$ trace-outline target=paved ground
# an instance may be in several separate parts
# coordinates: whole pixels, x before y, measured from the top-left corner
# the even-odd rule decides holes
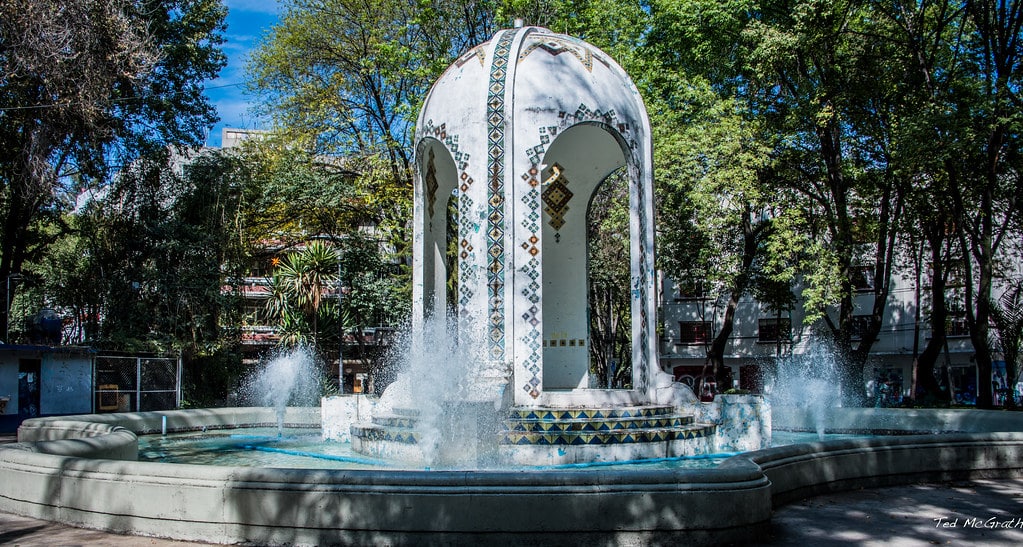
[[[925,484],[851,491],[808,499],[779,508],[773,516],[769,538],[763,545],[799,545],[805,547],[834,545],[895,546],[951,545],[1023,546],[1023,480],[985,480],[965,483],[943,484]]]
[[[760,545],[813,547],[833,545],[896,546],[950,545],[1023,546],[1023,480],[986,480],[965,483],[945,484],[925,484],[877,489],[860,490],[818,497],[784,506],[775,512],[769,534]],[[134,546],[174,547],[200,544],[111,534],[81,529],[0,513],[0,545],[39,546]]]

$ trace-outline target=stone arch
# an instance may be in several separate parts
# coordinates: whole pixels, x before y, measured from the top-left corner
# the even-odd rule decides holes
[[[631,227],[627,218],[624,232],[597,233],[602,231],[598,226],[600,213],[613,214],[611,209],[629,208],[629,186],[632,181],[627,165],[614,171],[596,186],[587,204],[586,219],[588,232],[587,243],[587,277],[589,321],[591,338],[589,348],[591,377],[596,373],[601,374],[591,378],[591,385],[604,389],[630,389],[632,385],[632,357],[631,350],[634,344],[630,327],[632,321],[631,310],[627,310],[624,317],[616,317],[615,306],[622,297],[628,299],[632,273]],[[610,270],[598,271],[594,263],[595,253],[601,253],[600,245],[609,241],[594,241],[593,236],[598,235],[603,238],[614,237],[616,233],[618,237],[612,245],[620,250],[619,246],[624,242],[625,253],[613,258],[605,254],[604,259],[616,262]],[[598,287],[595,283],[595,277],[610,273],[613,278],[624,274],[620,284]],[[598,331],[604,336],[603,341],[592,339]],[[609,366],[609,361],[614,361],[614,367]],[[613,323],[615,331],[609,333]]]
[[[589,328],[587,280],[588,276],[587,213],[590,201],[598,188],[612,173],[633,163],[632,155],[624,139],[614,128],[601,123],[583,122],[562,130],[548,147],[543,159],[544,168],[541,173],[541,254],[542,288],[541,311],[543,319],[543,388],[552,391],[588,388],[590,332]],[[631,187],[640,183],[635,176],[629,176]],[[628,168],[630,175],[637,173],[638,169]]]
[[[421,261],[422,267],[417,271],[423,276],[415,281],[423,286],[422,297],[413,304],[421,309],[414,310],[416,321],[431,317],[443,318],[448,313],[446,304],[448,300],[447,280],[452,273],[449,269],[447,254],[451,242],[449,238],[449,198],[457,193],[459,179],[458,172],[453,156],[442,142],[432,137],[426,137],[420,141],[417,151],[417,160],[416,194],[424,197],[415,214],[416,230],[422,234],[414,251]]]

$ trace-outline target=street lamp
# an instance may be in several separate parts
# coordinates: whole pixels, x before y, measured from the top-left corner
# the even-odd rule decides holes
[[[5,309],[6,325],[5,343],[10,343],[10,322],[11,300],[10,296],[11,282],[12,279],[19,280],[25,279],[23,275],[19,273],[10,273],[6,279],[6,305]]]

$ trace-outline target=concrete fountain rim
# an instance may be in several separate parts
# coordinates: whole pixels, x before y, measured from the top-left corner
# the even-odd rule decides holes
[[[958,416],[976,431],[827,441],[771,448],[733,456],[716,468],[695,470],[663,469],[628,470],[587,469],[510,471],[306,470],[137,462],[137,434],[160,433],[166,418],[168,431],[206,430],[242,424],[277,424],[272,408],[226,408],[45,418],[26,421],[17,443],[0,449],[0,466],[6,476],[0,487],[0,510],[90,528],[187,540],[272,544],[360,542],[380,537],[404,543],[431,533],[455,543],[498,537],[513,543],[558,538],[581,533],[580,542],[600,537],[631,538],[641,542],[664,537],[702,543],[750,540],[768,524],[773,507],[822,492],[932,480],[1023,476],[1023,413],[1001,414],[995,428],[1017,427],[1009,431],[979,431],[983,416],[914,411],[909,413],[933,421],[938,415]],[[843,409],[828,418],[840,426],[898,413],[896,409]],[[318,408],[289,409],[285,423],[313,427],[319,420]],[[801,419],[799,409],[776,411],[776,424]],[[628,514],[608,517],[610,508],[633,508]],[[140,499],[162,500],[166,503],[143,505]],[[319,510],[306,512],[298,509],[311,504]],[[573,518],[554,519],[560,513]]]

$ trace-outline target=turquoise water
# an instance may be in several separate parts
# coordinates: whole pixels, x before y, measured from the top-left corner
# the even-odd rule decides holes
[[[326,442],[321,440],[319,429],[286,429],[279,435],[277,428],[249,428],[229,430],[164,435],[139,436],[139,460],[169,463],[182,463],[210,465],[313,469],[425,469],[396,462],[373,459],[352,451],[349,443]],[[656,469],[669,468],[713,468],[736,453],[725,453],[696,456],[622,463],[575,464],[539,467],[535,469],[574,469],[599,467]],[[816,433],[806,433],[779,431],[773,433],[774,447],[821,440]],[[829,435],[825,439],[861,437],[862,435]]]

